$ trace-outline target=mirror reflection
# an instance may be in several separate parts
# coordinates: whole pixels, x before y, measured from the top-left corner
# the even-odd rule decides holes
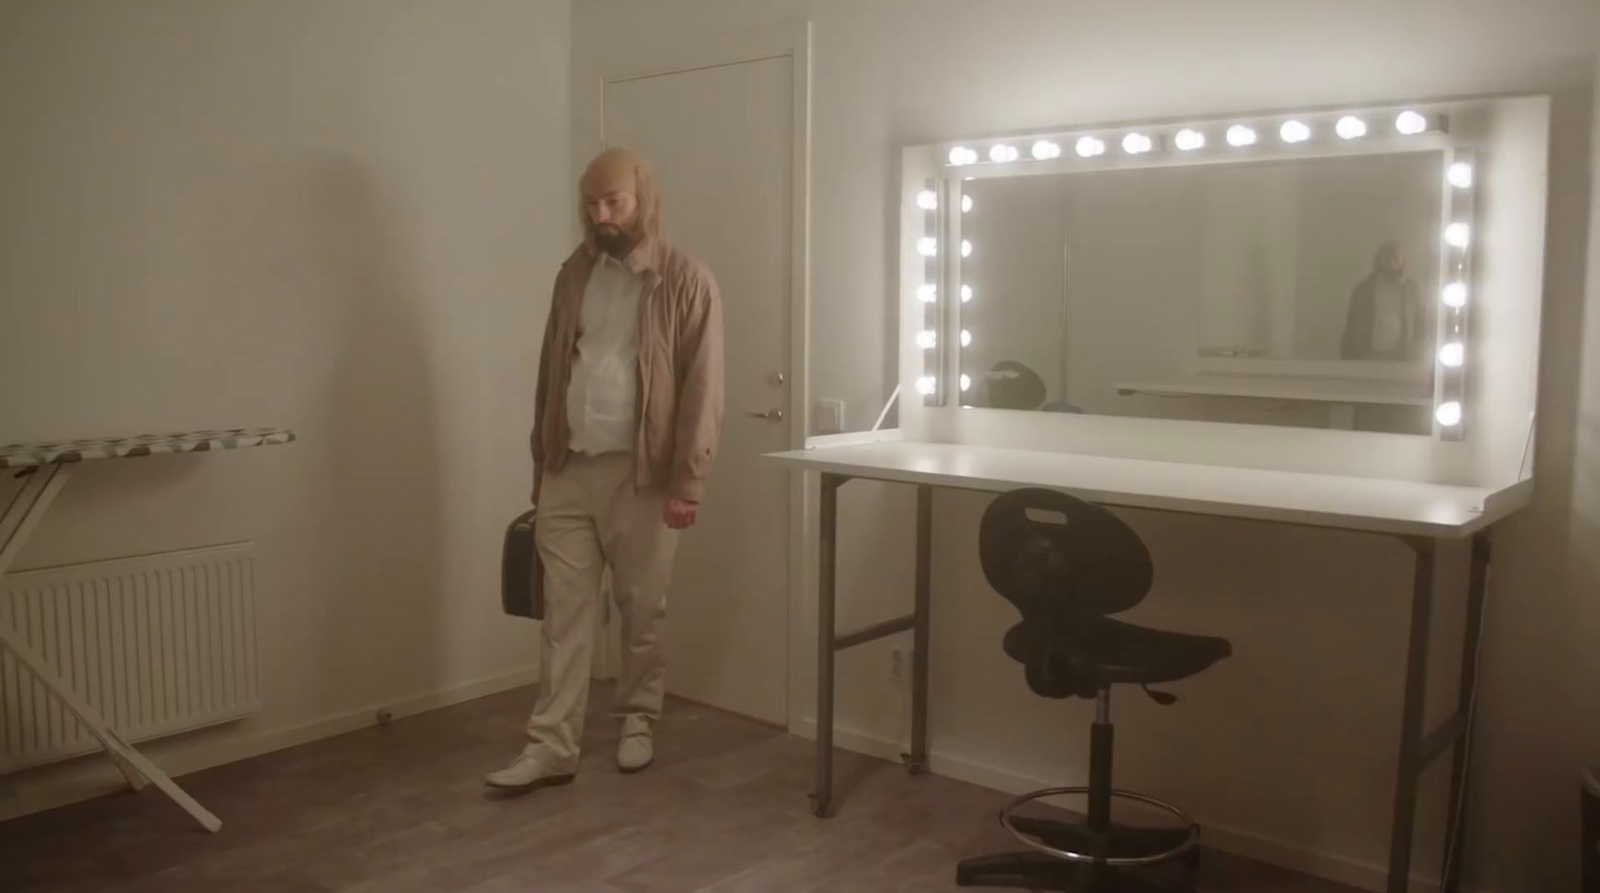
[[[973,246],[960,271],[974,298],[961,306],[963,404],[996,408],[1431,433],[1436,320],[1432,313],[1439,275],[1438,237],[1444,200],[1442,152],[1407,153],[988,178],[962,183],[972,209],[962,216],[962,237]]]

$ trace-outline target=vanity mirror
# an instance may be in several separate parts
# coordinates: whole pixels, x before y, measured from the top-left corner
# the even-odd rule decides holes
[[[1512,109],[1489,101],[1106,128],[934,146],[937,175],[916,182],[923,223],[916,245],[924,260],[914,343],[924,353],[917,385],[930,403],[968,407],[1383,432],[1463,439],[1470,424],[1470,385],[1481,346],[1473,330],[1479,194],[1494,171],[1478,169],[1481,146],[1507,140]],[[1502,334],[1519,338],[1532,330],[1517,326]],[[1534,318],[1538,295],[1524,294]]]

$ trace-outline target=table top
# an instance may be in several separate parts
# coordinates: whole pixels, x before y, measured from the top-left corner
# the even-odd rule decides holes
[[[1101,504],[1411,536],[1459,538],[1474,533],[1528,504],[1532,493],[1531,479],[1500,489],[1454,486],[1408,481],[1241,468],[918,441],[885,441],[769,454],[768,458],[796,468],[864,478],[995,492],[1025,487],[1055,488]]]
[[[0,447],[0,468],[24,468],[101,459],[127,458],[163,454],[228,450],[290,443],[297,438],[292,430],[273,428],[247,428],[85,439],[81,440],[16,444]]]

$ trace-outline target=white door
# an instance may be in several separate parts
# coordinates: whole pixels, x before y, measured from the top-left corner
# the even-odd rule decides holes
[[[792,213],[794,68],[792,55],[606,83],[604,98],[604,139],[607,145],[633,148],[653,163],[661,186],[666,237],[710,267],[720,286],[726,333],[726,416],[720,450],[697,526],[682,538],[668,601],[666,649],[668,690],[673,694],[774,723],[786,722],[789,479],[759,456],[789,447]]]

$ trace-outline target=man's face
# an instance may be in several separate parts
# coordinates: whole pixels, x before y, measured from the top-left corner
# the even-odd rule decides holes
[[[597,245],[606,252],[621,257],[634,245],[637,228],[638,206],[634,178],[631,172],[597,171],[583,183],[583,190],[586,209]]]
[[[1398,245],[1393,243],[1386,243],[1379,250],[1377,260],[1377,266],[1379,271],[1390,276],[1400,276],[1405,270],[1405,259]]]

